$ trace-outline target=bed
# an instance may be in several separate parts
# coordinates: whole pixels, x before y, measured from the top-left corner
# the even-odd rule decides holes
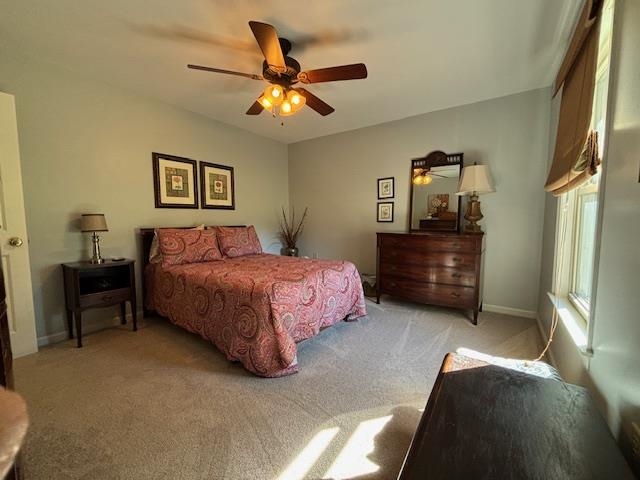
[[[149,261],[155,229],[141,229],[143,258],[143,290],[146,315],[154,312],[169,319],[173,323],[210,341],[230,360],[241,362],[247,370],[264,377],[279,377],[298,372],[297,343],[315,336],[323,329],[343,320],[353,320],[366,314],[362,284],[356,267],[351,262],[297,258],[263,253],[253,227],[209,227],[204,232],[216,231],[214,241],[209,233],[197,233],[185,234],[186,229],[158,229],[161,248],[169,243],[164,239],[175,234],[184,238],[173,239],[167,251],[180,249],[197,237],[200,244],[194,261],[166,262],[170,255],[162,255],[162,262],[153,263]],[[231,236],[239,236],[241,232],[249,239],[250,248],[241,245],[230,249],[223,243]],[[202,243],[201,238],[207,234],[209,244]],[[219,244],[217,253],[213,243]]]

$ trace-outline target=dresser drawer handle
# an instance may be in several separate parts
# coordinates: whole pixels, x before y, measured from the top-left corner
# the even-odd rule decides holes
[[[455,292],[451,292],[451,296],[458,298],[460,297],[460,294],[459,294]]]
[[[111,295],[103,295],[102,299],[104,300],[102,301],[107,301],[107,302],[112,300],[113,298],[113,296]]]
[[[458,257],[454,257],[451,259],[455,262],[460,262],[462,259]]]
[[[452,277],[457,278],[459,278],[463,275],[459,273],[454,273],[453,272]]]
[[[396,282],[391,282],[390,285],[391,287],[395,287],[397,286]]]
[[[451,244],[451,247],[454,248],[460,248],[461,246],[461,244],[455,243]]]

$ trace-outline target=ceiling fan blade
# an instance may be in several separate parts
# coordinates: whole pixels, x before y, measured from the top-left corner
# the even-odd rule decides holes
[[[328,115],[335,111],[335,109],[326,103],[310,92],[303,88],[298,88],[293,90],[295,90],[305,97],[306,101],[306,105],[314,110],[321,115],[324,116]]]
[[[206,71],[210,72],[226,74],[240,76],[256,80],[263,80],[263,77],[259,75],[221,69],[210,67],[188,64],[187,67],[191,69]]]
[[[300,72],[298,75],[298,80],[305,84],[325,82],[358,79],[362,79],[367,77],[367,70],[365,64],[361,63],[354,64],[325,68]]]
[[[262,105],[257,101],[255,101],[247,111],[246,114],[249,115],[259,115],[264,109]]]
[[[269,66],[273,68],[274,71],[282,72],[286,71],[286,65],[282,51],[275,28],[271,25],[265,23],[253,21],[249,21],[249,25],[256,39]]]

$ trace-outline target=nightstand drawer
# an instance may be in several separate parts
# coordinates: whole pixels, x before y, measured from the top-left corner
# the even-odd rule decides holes
[[[81,308],[84,308],[94,306],[106,306],[122,302],[131,299],[132,295],[132,292],[131,288],[122,288],[120,289],[110,290],[106,292],[95,293],[86,295],[81,295],[79,301]]]

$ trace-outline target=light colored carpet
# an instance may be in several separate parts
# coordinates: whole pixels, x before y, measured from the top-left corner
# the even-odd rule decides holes
[[[380,306],[367,300],[369,316],[356,322],[340,323],[298,347],[300,373],[280,379],[258,378],[229,362],[211,344],[160,319],[146,319],[136,334],[128,326],[107,329],[84,337],[84,349],[75,349],[73,341],[56,344],[15,362],[16,387],[28,402],[31,425],[23,451],[26,479],[266,479],[329,478],[392,479],[397,475],[445,353],[461,346],[499,356],[534,358],[540,348],[540,338],[533,320],[481,312],[477,328],[461,312],[385,299]]]

